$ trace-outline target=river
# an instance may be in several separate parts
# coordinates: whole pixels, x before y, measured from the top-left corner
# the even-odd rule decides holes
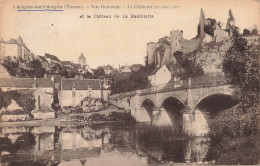
[[[71,165],[75,166],[80,165],[104,165],[108,166],[125,165],[131,165],[139,166],[172,162],[176,163],[193,162],[199,162],[205,159],[209,150],[210,144],[210,139],[205,137],[199,137],[191,138],[174,132],[170,126],[164,126],[158,127],[147,124],[140,123],[127,126],[118,123],[112,124],[89,126],[70,125],[58,126],[47,126],[49,125],[34,127],[7,127],[1,128],[1,150],[0,148],[2,165],[58,165],[60,166]]]

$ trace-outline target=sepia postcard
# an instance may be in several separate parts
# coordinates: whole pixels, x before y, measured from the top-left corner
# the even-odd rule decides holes
[[[259,103],[260,13],[260,0],[80,0],[0,0],[0,165],[5,166],[143,166],[230,165],[260,165],[259,141],[260,123]]]

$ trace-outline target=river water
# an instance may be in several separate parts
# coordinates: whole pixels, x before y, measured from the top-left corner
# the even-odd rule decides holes
[[[199,162],[205,159],[209,150],[210,144],[210,139],[203,137],[190,138],[173,132],[171,126],[164,126],[158,127],[145,124],[136,124],[128,126],[124,126],[119,124],[106,124],[108,125],[90,126],[79,126],[75,125],[61,126],[50,126],[26,127],[11,127],[1,128],[1,136],[0,140],[1,148],[1,161],[2,165],[55,165],[63,166],[70,165],[76,166],[89,165],[111,166],[122,165],[137,166],[173,162]]]

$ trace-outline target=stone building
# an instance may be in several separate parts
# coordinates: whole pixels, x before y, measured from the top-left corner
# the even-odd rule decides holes
[[[77,106],[81,105],[82,100],[86,97],[100,99],[102,98],[101,84],[99,79],[61,79],[61,89],[59,92],[59,103],[61,107],[68,106]]]
[[[82,52],[80,56],[79,55],[78,64],[82,65],[81,66],[82,69],[86,64],[86,59],[84,55],[83,54]]]
[[[151,85],[154,86],[164,85],[164,84],[168,83],[171,79],[171,72],[169,70],[166,66],[166,65],[161,66],[163,67],[158,67],[151,72],[148,77],[149,80]]]
[[[215,40],[217,43],[224,40],[228,40],[230,38],[229,35],[228,31],[226,31],[222,29],[221,29],[219,25],[216,25],[216,29],[214,30],[214,34]]]
[[[175,54],[173,53],[177,51],[183,52],[183,31],[181,30],[174,30],[170,32],[171,40],[171,46],[170,44],[171,50],[171,55]]]
[[[46,93],[43,89],[39,88],[38,89],[37,88],[33,94],[33,95],[35,99],[35,108],[32,112],[34,119],[46,119],[55,118],[55,112],[52,108],[51,106],[53,103],[53,95],[50,95]]]
[[[23,89],[36,89],[40,88],[43,89],[44,92],[48,94],[53,95],[54,82],[50,79],[46,78],[0,78],[0,86],[1,90],[5,92],[7,91]]]
[[[19,37],[18,39],[11,39],[7,41],[1,40],[0,41],[0,59],[2,59],[4,57],[11,56],[9,57],[14,57],[18,59],[20,58],[24,60],[26,58],[30,56],[31,56],[30,51],[25,44],[20,36]]]
[[[150,65],[154,64],[155,60],[155,51],[157,46],[156,42],[151,42],[147,44],[147,51],[148,65]]]

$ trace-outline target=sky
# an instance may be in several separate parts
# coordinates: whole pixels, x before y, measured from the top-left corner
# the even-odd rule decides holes
[[[159,1],[153,0],[126,0],[122,1],[118,0],[90,0],[86,1],[80,0],[22,0],[0,0],[0,37],[7,41],[12,38],[17,39],[20,35],[27,47],[36,55],[43,55],[47,53],[57,56],[61,60],[66,60],[76,62],[81,53],[85,55],[88,65],[93,68],[102,65],[110,64],[117,68],[119,65],[129,65],[139,63],[144,64],[144,59],[147,49],[147,43],[152,42],[156,42],[159,38],[170,35],[171,30],[181,29],[184,33],[184,38],[191,39],[197,35],[197,26],[199,22],[200,13],[200,9],[203,8],[206,18],[213,18],[221,22],[225,27],[228,16],[228,10],[231,9],[236,20],[236,24],[241,30],[245,28],[251,28],[255,25],[259,26],[260,22],[259,1],[255,0],[163,0]],[[17,8],[17,5],[22,6],[39,6],[44,5],[57,6],[62,6],[61,11],[18,11],[26,8]],[[132,14],[139,14],[154,15],[154,18],[140,18],[136,19],[130,18],[122,18],[124,14],[128,16]],[[106,8],[93,9],[90,5],[103,6],[120,5],[121,9],[104,9]],[[94,14],[101,15],[111,15],[112,18],[93,18]],[[83,7],[84,8],[63,8],[67,5]],[[153,6],[154,9],[140,8],[143,6]],[[161,7],[170,5],[172,9],[166,9]],[[137,7],[129,9],[128,5]],[[120,18],[114,18],[114,15],[119,15]],[[88,14],[92,18],[86,18]],[[84,14],[84,18],[79,17]],[[159,6],[159,9],[154,7]]]

